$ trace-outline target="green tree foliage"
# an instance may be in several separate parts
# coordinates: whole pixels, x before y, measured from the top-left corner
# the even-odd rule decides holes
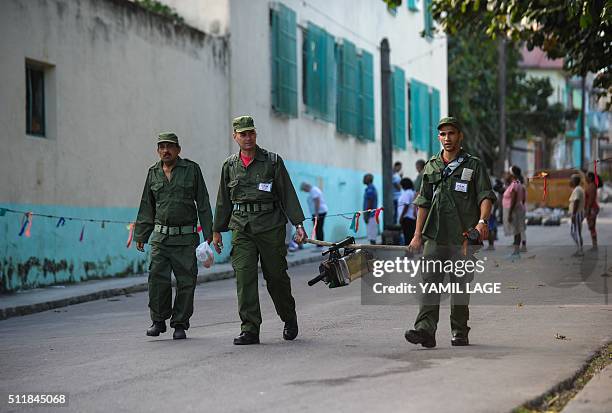
[[[432,13],[444,31],[451,35],[455,34],[464,29],[482,33],[492,38],[502,35],[513,41],[524,41],[530,51],[534,46],[544,50],[550,58],[563,58],[568,72],[572,74],[581,75],[591,72],[596,74],[595,87],[600,88],[600,94],[610,94],[612,90],[612,3],[608,0],[490,0],[486,1],[474,0],[433,0]]]
[[[448,54],[449,113],[462,120],[466,136],[465,144],[468,150],[479,155],[488,166],[492,167],[497,157],[499,144],[498,75],[498,57],[497,42],[484,34],[465,29],[449,37]],[[548,105],[548,98],[554,91],[548,79],[527,79],[525,73],[519,68],[520,54],[515,44],[509,42],[506,53],[507,93],[506,98],[507,120],[507,134],[509,146],[515,140],[536,136],[551,139],[563,130],[565,115],[561,105]]]
[[[172,20],[176,24],[183,24],[184,20],[174,9],[156,0],[134,0],[135,3],[144,8],[152,12],[166,17]]]
[[[401,6],[402,2],[402,0],[382,0],[388,5],[386,6],[390,9],[395,9]]]

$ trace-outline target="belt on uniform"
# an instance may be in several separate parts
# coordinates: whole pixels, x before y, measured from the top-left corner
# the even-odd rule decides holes
[[[165,235],[170,235],[170,236],[186,234],[192,234],[197,232],[197,227],[193,225],[181,226],[166,226],[159,224],[155,224],[154,231],[161,233]]]
[[[242,211],[251,212],[269,211],[274,209],[274,203],[237,203],[233,205],[233,209]]]

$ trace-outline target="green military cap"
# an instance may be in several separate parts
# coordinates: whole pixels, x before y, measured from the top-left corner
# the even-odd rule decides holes
[[[461,131],[462,129],[459,122],[456,118],[452,117],[444,117],[439,120],[437,128],[439,131],[441,127],[445,125],[450,125],[454,127],[458,130]]]
[[[172,132],[163,132],[158,135],[158,139],[157,143],[167,142],[174,143],[178,145],[179,143],[178,138],[176,134]]]
[[[232,123],[234,132],[243,132],[249,130],[255,130],[254,122],[252,117],[250,116],[241,116],[234,118]]]

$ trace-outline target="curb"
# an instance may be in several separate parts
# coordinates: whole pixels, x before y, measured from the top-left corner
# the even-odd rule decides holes
[[[532,409],[537,411],[542,410],[548,397],[560,392],[573,388],[578,378],[588,369],[590,365],[596,358],[606,354],[608,352],[608,348],[612,343],[608,338],[605,344],[595,350],[588,356],[579,369],[575,371],[572,375],[554,385],[542,394],[531,399],[512,409],[509,413],[516,413],[522,408]],[[575,396],[580,394],[581,389]],[[565,406],[561,409],[564,410]]]
[[[4,320],[13,317],[22,316],[50,310],[63,307],[127,294],[148,291],[148,283],[141,283],[129,287],[108,289],[103,289],[97,292],[60,299],[21,306],[9,307],[0,309],[0,320]],[[203,275],[198,275],[196,284],[198,284],[216,281],[235,277],[233,270],[225,270]],[[292,267],[319,261],[322,257],[318,254],[311,257],[300,258],[293,261],[288,261],[288,267]],[[258,270],[261,271],[261,266]],[[175,283],[173,280],[173,287]]]

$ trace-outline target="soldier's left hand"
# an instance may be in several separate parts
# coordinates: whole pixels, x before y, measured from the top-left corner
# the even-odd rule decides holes
[[[488,225],[483,223],[479,223],[475,228],[480,234],[480,240],[483,241],[487,240],[488,238]]]
[[[296,233],[294,238],[296,243],[301,244],[302,244],[307,237],[305,231],[303,227],[300,227],[296,228]]]

